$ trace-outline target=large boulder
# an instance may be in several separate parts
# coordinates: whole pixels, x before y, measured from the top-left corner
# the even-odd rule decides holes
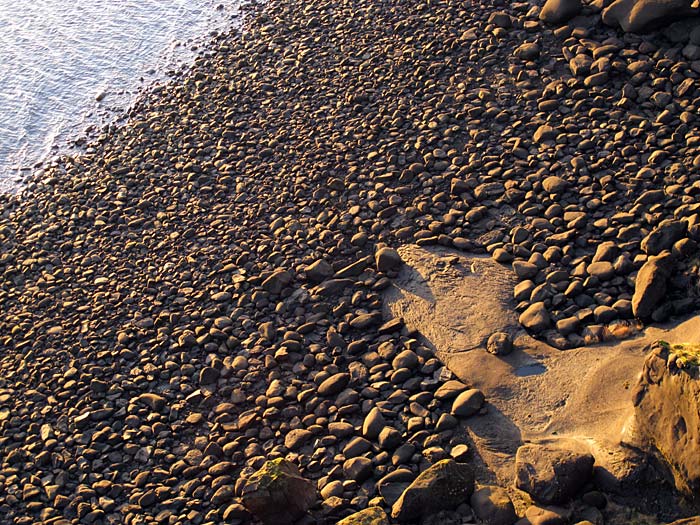
[[[544,5],[540,13],[539,17],[542,21],[554,24],[561,24],[566,22],[580,13],[582,9],[582,4],[581,0],[547,0]]]
[[[681,19],[688,16],[697,15],[698,11],[696,3],[692,0],[616,0],[602,12],[602,19],[605,24],[612,26],[620,26],[625,32],[641,32],[661,23],[670,22]]]
[[[698,498],[700,494],[700,421],[700,344],[672,344],[660,342],[652,346],[651,351],[645,361],[640,379],[634,395],[635,416],[634,425],[638,446],[657,454],[670,468],[670,474],[677,488],[688,496]]]
[[[674,264],[673,258],[669,252],[663,252],[661,255],[649,258],[640,269],[637,275],[635,283],[635,291],[632,300],[632,306],[633,314],[638,318],[644,321],[650,319],[654,311],[665,296],[667,289],[667,282],[673,270]]]
[[[312,482],[303,478],[295,465],[282,458],[267,462],[245,482],[242,491],[242,499],[245,507],[262,522],[266,525],[283,525],[292,524],[303,516],[316,499],[316,491]]]
[[[436,463],[420,474],[403,493],[393,506],[392,511],[392,517],[402,523],[410,523],[418,521],[422,518],[444,510],[451,510],[469,499],[474,490],[474,472],[470,465],[457,462],[451,459],[445,459]]]
[[[534,500],[547,504],[556,504],[565,503],[578,493],[591,478],[593,471],[594,457],[580,444],[572,440],[563,440],[556,442],[529,443],[520,447],[516,454],[516,466],[515,484],[517,488],[530,494]]]

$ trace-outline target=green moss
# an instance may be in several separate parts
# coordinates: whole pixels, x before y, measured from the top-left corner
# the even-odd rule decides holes
[[[665,341],[658,341],[662,346],[675,356],[675,363],[679,368],[700,367],[700,344],[694,343],[676,343],[672,344]]]

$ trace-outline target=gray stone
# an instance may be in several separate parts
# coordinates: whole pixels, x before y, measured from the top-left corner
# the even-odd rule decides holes
[[[506,490],[500,487],[494,486],[484,486],[478,488],[471,496],[470,503],[476,517],[481,521],[487,525],[511,525],[516,522],[518,518],[511,500]]]
[[[641,32],[661,21],[667,22],[681,19],[698,11],[692,9],[693,0],[616,0],[602,12],[602,19],[605,24],[612,26],[620,26],[625,32]]]
[[[385,272],[398,269],[403,265],[403,261],[399,253],[394,248],[385,247],[378,250],[375,255],[375,262],[378,271]]]
[[[519,317],[519,322],[527,329],[537,333],[547,329],[551,326],[551,317],[543,302],[537,302],[529,306]]]

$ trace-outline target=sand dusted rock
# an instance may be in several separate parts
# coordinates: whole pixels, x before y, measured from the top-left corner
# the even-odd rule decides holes
[[[247,509],[266,525],[291,524],[303,516],[316,499],[316,491],[312,482],[303,478],[294,464],[282,458],[266,462],[266,463],[245,482],[242,491],[242,497],[243,503]]]
[[[393,506],[391,515],[401,523],[409,523],[443,510],[452,510],[470,497],[474,490],[474,474],[471,466],[464,463],[458,463],[450,458],[438,462],[419,475],[404,492],[399,499]]]
[[[694,517],[693,517],[677,520],[667,525],[700,525],[700,516],[696,516]]]
[[[641,32],[661,22],[668,22],[680,19],[693,13],[693,0],[617,0],[603,11],[602,18],[604,23],[611,26],[620,26],[625,32]]]
[[[700,497],[700,416],[700,344],[672,344],[660,342],[653,346],[645,362],[634,398],[635,414],[634,426],[637,438],[645,449],[658,453],[670,467],[676,487],[689,496]]]
[[[506,490],[497,486],[484,486],[477,489],[471,497],[470,504],[475,514],[479,520],[488,525],[511,525],[517,521],[517,516],[512,502]]]
[[[554,24],[560,24],[566,22],[579,14],[582,9],[582,4],[580,0],[547,0],[544,5],[540,13],[539,17],[542,21]]]
[[[461,417],[469,417],[477,413],[483,406],[485,399],[484,393],[477,389],[469,389],[459,394],[453,402],[451,412],[454,416]]]
[[[337,525],[389,525],[387,516],[383,509],[379,507],[370,507],[368,508],[348,516],[337,523]]]
[[[385,272],[398,269],[403,263],[400,255],[394,248],[385,247],[378,250],[375,255],[375,261],[378,271]]]
[[[648,320],[651,316],[657,306],[665,296],[667,289],[667,282],[671,274],[673,267],[673,260],[670,253],[665,252],[660,255],[655,257],[651,257],[642,267],[637,275],[635,283],[635,291],[632,300],[632,304],[633,314],[641,320]]]
[[[516,470],[515,483],[516,487],[528,493],[537,501],[548,504],[557,504],[566,502],[574,496],[591,478],[594,461],[594,457],[579,444],[570,440],[560,442],[552,442],[522,445],[516,453]]]

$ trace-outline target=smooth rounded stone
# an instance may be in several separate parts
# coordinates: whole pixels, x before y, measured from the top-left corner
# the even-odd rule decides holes
[[[569,525],[569,520],[564,509],[559,510],[558,508],[550,507],[548,508],[537,505],[532,505],[525,510],[525,517],[531,525]]]
[[[451,414],[457,417],[469,417],[477,413],[483,406],[485,399],[484,393],[477,389],[469,389],[459,394],[453,402],[451,410]]]
[[[564,336],[575,333],[580,329],[581,323],[579,319],[575,316],[572,316],[556,321],[556,330]]]
[[[344,491],[343,483],[339,480],[335,480],[328,483],[322,488],[320,492],[321,496],[324,500],[333,497],[340,497],[343,495]]]
[[[363,313],[353,318],[349,323],[351,327],[359,329],[363,329],[372,326],[380,324],[382,320],[382,317],[380,313]]]
[[[536,60],[540,55],[540,47],[537,43],[527,42],[517,47],[514,52],[514,56],[515,56],[524,60],[531,61]]]
[[[400,497],[408,486],[412,483],[416,476],[411,470],[400,468],[383,477],[377,482],[376,487],[378,491],[388,506],[392,506]]]
[[[436,399],[443,401],[455,398],[461,393],[468,389],[468,386],[461,382],[457,380],[449,380],[439,386],[437,390],[433,394]]]
[[[581,11],[583,7],[581,0],[547,0],[541,10],[539,16],[542,21],[553,24],[560,24],[564,23],[578,15]]]
[[[593,470],[594,457],[577,442],[568,440],[560,442],[548,443],[532,443],[521,446],[516,453],[516,469],[515,483],[516,487],[528,493],[537,501],[547,504],[557,504],[567,502],[590,480]]]
[[[166,400],[164,397],[154,393],[145,393],[140,395],[137,399],[139,402],[147,406],[156,412],[160,412],[166,405]]]
[[[387,422],[383,415],[378,407],[373,407],[364,419],[362,433],[365,438],[373,440],[377,438],[382,429],[387,426]]]
[[[343,472],[346,478],[351,479],[359,483],[363,482],[372,476],[374,468],[371,459],[364,457],[355,457],[346,460],[343,464]]]
[[[321,258],[305,268],[304,272],[308,281],[313,284],[318,284],[333,276],[334,272],[332,266],[326,261]]]
[[[292,274],[285,270],[277,270],[262,282],[262,288],[271,294],[276,295],[280,294],[285,287],[292,282],[293,278]]]
[[[220,374],[219,370],[212,367],[205,367],[200,371],[199,378],[199,385],[206,386],[214,384],[219,380]]]
[[[367,452],[372,448],[372,444],[366,439],[360,436],[356,436],[349,441],[343,449],[342,454],[347,458],[353,458],[361,455]]]
[[[467,444],[457,444],[451,449],[450,454],[452,458],[459,462],[465,462],[467,461],[470,450]]]
[[[516,522],[518,518],[513,504],[506,490],[500,487],[494,486],[483,486],[474,491],[470,499],[470,504],[474,513],[477,518],[487,525],[511,525]]]
[[[378,439],[379,445],[381,449],[390,451],[395,449],[401,444],[403,440],[402,436],[400,432],[394,428],[386,426],[379,434]]]
[[[488,23],[496,26],[503,29],[508,29],[512,27],[512,21],[511,17],[507,13],[500,11],[494,12],[489,16]]]
[[[549,194],[557,195],[565,192],[569,185],[568,181],[560,177],[552,175],[545,178],[542,182],[543,189]]]
[[[424,449],[422,455],[429,463],[433,464],[437,462],[451,457],[443,447],[439,446],[431,446]]]
[[[399,353],[392,361],[392,367],[396,370],[403,368],[409,369],[411,370],[417,368],[419,364],[419,359],[416,353],[410,349],[406,349]]]
[[[486,348],[488,352],[497,355],[509,355],[513,350],[513,342],[510,334],[503,332],[496,332],[491,335],[487,341]]]
[[[316,500],[316,490],[311,482],[301,476],[297,467],[292,463],[282,458],[265,462],[262,467],[245,481],[241,493],[243,504],[249,512],[255,516],[266,525],[281,524],[292,524],[302,517]]]
[[[643,252],[649,255],[657,255],[666,250],[670,250],[676,242],[684,237],[687,232],[687,222],[674,220],[664,220],[646,236],[641,242],[640,246]]]
[[[337,522],[337,525],[389,525],[388,518],[384,510],[380,507],[371,507],[352,514]]]
[[[539,126],[533,135],[533,139],[535,143],[541,143],[554,140],[558,134],[557,130],[550,126],[545,124]]]
[[[351,378],[349,373],[337,373],[327,378],[318,386],[318,394],[326,397],[338,394],[346,388],[349,383]]]
[[[607,324],[614,320],[618,317],[618,312],[612,307],[604,305],[598,305],[594,310],[594,318],[596,323],[603,324]]]
[[[541,332],[549,328],[552,322],[550,315],[543,302],[538,302],[530,305],[519,317],[520,324],[527,329],[537,333]]]
[[[355,432],[353,425],[347,422],[341,421],[339,422],[333,422],[329,423],[328,428],[328,433],[340,439],[353,435]]]
[[[517,276],[521,279],[530,279],[536,276],[539,272],[539,268],[534,264],[529,262],[521,261],[513,261],[512,266],[513,270]]]
[[[393,506],[391,516],[400,523],[410,523],[444,510],[453,510],[468,499],[474,491],[474,473],[470,464],[458,463],[451,459],[445,459],[433,465],[419,475],[403,493]]]
[[[292,429],[285,437],[284,443],[286,448],[293,451],[297,450],[303,446],[313,437],[313,433],[306,429]]]
[[[448,430],[455,429],[458,425],[458,421],[455,417],[450,414],[446,413],[442,413],[439,418],[436,424],[435,428],[437,432],[442,432]]]
[[[665,252],[661,255],[649,258],[640,269],[635,280],[635,290],[632,299],[632,309],[634,316],[644,321],[648,321],[659,304],[666,295],[667,283],[674,269],[674,264],[673,259],[670,253]]]
[[[524,280],[516,285],[514,288],[514,298],[517,302],[526,300],[530,297],[533,290],[536,286],[535,283],[530,280]]]
[[[600,261],[598,262],[594,262],[588,265],[586,270],[588,274],[597,278],[602,281],[606,281],[612,278],[615,274],[615,270],[612,263],[608,261]]]
[[[394,248],[385,247],[378,250],[375,255],[375,261],[378,272],[386,272],[399,269],[403,265],[403,261],[399,253]]]
[[[491,254],[493,259],[501,264],[505,264],[513,261],[513,256],[510,252],[503,248],[496,248]]]

